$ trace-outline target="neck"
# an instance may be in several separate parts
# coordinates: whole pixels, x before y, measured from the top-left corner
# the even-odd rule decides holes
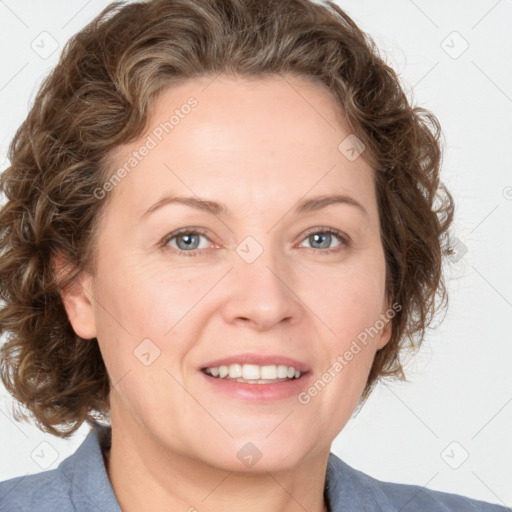
[[[222,510],[251,512],[264,510],[270,512],[328,512],[328,507],[324,498],[325,476],[329,452],[307,459],[300,466],[278,472],[264,471],[248,475],[215,467],[203,461],[168,452],[163,448],[155,445],[152,438],[138,435],[134,438],[130,433],[113,427],[111,449],[104,451],[105,465],[112,487],[123,512],[182,510],[190,512],[201,512]]]

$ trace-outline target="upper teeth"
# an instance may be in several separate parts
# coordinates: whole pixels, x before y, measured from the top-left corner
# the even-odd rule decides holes
[[[210,367],[205,369],[205,371],[215,377],[223,378],[227,376],[234,379],[239,378],[250,380],[255,380],[266,379],[273,380],[279,378],[300,378],[301,372],[293,367],[282,365],[271,365],[261,366],[250,364],[232,364],[228,366]]]

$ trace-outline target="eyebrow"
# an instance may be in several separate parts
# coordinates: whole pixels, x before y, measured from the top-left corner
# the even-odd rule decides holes
[[[142,219],[164,206],[171,204],[183,204],[202,211],[216,215],[232,215],[227,206],[221,203],[197,197],[189,196],[184,196],[166,195],[147,209],[142,216]],[[300,201],[293,210],[293,213],[298,214],[310,212],[319,210],[334,204],[344,204],[358,208],[364,215],[368,215],[367,211],[362,204],[348,195],[336,194],[334,195],[322,195]]]

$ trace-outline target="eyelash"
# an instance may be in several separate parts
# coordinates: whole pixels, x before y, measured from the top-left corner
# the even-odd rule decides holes
[[[340,245],[330,249],[321,249],[309,248],[315,251],[319,251],[324,254],[331,254],[340,250],[344,247],[346,248],[351,245],[351,239],[344,233],[332,228],[315,228],[307,232],[302,240],[304,240],[314,234],[326,234],[335,235],[341,241]],[[202,235],[209,239],[205,232],[200,229],[194,229],[186,228],[174,232],[165,237],[161,242],[161,246],[165,249],[170,241],[184,234],[193,235]],[[212,248],[204,249],[197,249],[188,251],[172,248],[174,253],[180,256],[196,256],[200,253],[210,252]]]

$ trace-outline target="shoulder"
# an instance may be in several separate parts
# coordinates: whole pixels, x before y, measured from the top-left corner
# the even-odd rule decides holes
[[[0,512],[22,512],[30,510],[37,510],[41,512],[50,511],[62,511],[73,510],[72,505],[69,499],[69,493],[65,490],[70,484],[62,481],[62,475],[58,468],[40,473],[22,476],[0,482]]]
[[[0,512],[31,512],[36,510],[40,512],[74,512],[90,510],[100,510],[104,512],[122,512],[116,499],[105,468],[101,448],[101,440],[104,436],[100,430],[91,430],[87,437],[73,454],[61,462],[57,468],[39,473],[17,477],[0,483]]]
[[[451,493],[432,490],[418,485],[413,485],[399,484],[375,480],[375,484],[387,498],[403,512],[415,512],[419,510],[424,510],[444,512],[511,512],[509,508]]]
[[[432,490],[418,485],[399,484],[390,482],[381,481],[353,468],[332,453],[329,457],[327,476],[328,490],[332,511],[343,510],[341,503],[353,503],[368,512],[372,511],[391,512],[416,512],[420,511],[439,512],[511,512],[512,509],[456,494]]]

